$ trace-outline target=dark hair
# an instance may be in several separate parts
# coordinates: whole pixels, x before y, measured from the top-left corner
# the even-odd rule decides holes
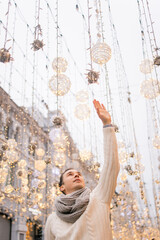
[[[74,168],[69,168],[67,169],[61,174],[59,183],[59,187],[61,187],[63,184],[63,176],[65,173],[66,172],[69,170],[72,170]]]

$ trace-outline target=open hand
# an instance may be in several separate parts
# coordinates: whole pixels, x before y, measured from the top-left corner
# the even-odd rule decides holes
[[[104,106],[105,105],[98,103],[100,102],[94,99],[93,103],[99,117],[102,121],[103,125],[110,124],[111,124],[111,117],[109,113]]]

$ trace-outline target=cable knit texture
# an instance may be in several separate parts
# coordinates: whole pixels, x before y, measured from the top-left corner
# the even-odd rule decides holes
[[[62,220],[66,222],[73,223],[83,214],[87,207],[90,199],[90,195],[91,191],[89,188],[85,187],[66,195],[64,194],[62,194],[58,197],[57,198],[55,202],[55,207],[57,216]]]
[[[45,232],[45,240],[112,240],[112,233],[110,225],[110,218],[109,220],[110,212],[110,203],[114,192],[116,187],[117,178],[119,170],[119,165],[116,139],[115,132],[113,127],[108,127],[103,129],[104,137],[104,163],[99,182],[97,186],[90,195],[89,203],[85,211],[75,223],[67,223],[62,220],[54,213],[49,216],[46,223]]]

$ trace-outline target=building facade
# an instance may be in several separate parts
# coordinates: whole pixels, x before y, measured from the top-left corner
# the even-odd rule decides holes
[[[98,168],[99,164],[93,163],[92,159],[83,162],[80,158],[79,152],[67,128],[65,118],[62,128],[56,129],[50,120],[55,114],[55,112],[49,112],[46,118],[39,111],[32,109],[26,109],[17,105],[4,90],[0,87],[0,227],[1,239],[6,240],[40,240],[44,239],[44,227],[48,215],[54,211],[54,200],[58,194],[60,194],[58,186],[59,176],[62,171],[66,168],[73,167],[82,171],[86,181],[86,185],[92,189],[96,186],[99,176]]]

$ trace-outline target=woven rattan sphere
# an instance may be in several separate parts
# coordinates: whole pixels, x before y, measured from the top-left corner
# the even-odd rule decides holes
[[[61,73],[66,71],[67,69],[68,64],[65,58],[59,57],[57,58],[55,58],[52,63],[52,67],[55,72]]]
[[[85,119],[89,118],[90,114],[90,109],[88,105],[86,104],[80,104],[76,106],[74,112],[76,117],[81,120],[85,120]]]
[[[99,42],[97,43],[93,46],[91,50],[91,54],[92,60],[96,63],[101,65],[106,63],[110,60],[111,56],[111,48],[105,43],[101,43]]]
[[[149,60],[150,59],[146,59],[142,61],[139,67],[141,72],[145,74],[151,73],[153,69],[153,61]]]
[[[52,76],[52,77],[49,82],[49,87],[54,94],[59,96],[63,96],[68,93],[69,89],[70,91],[71,84],[70,80],[66,75],[62,74],[58,74],[58,76],[56,75]]]
[[[148,99],[153,99],[157,97],[160,93],[160,83],[158,81],[151,79],[143,81],[140,88],[140,92],[142,95],[143,96]]]

